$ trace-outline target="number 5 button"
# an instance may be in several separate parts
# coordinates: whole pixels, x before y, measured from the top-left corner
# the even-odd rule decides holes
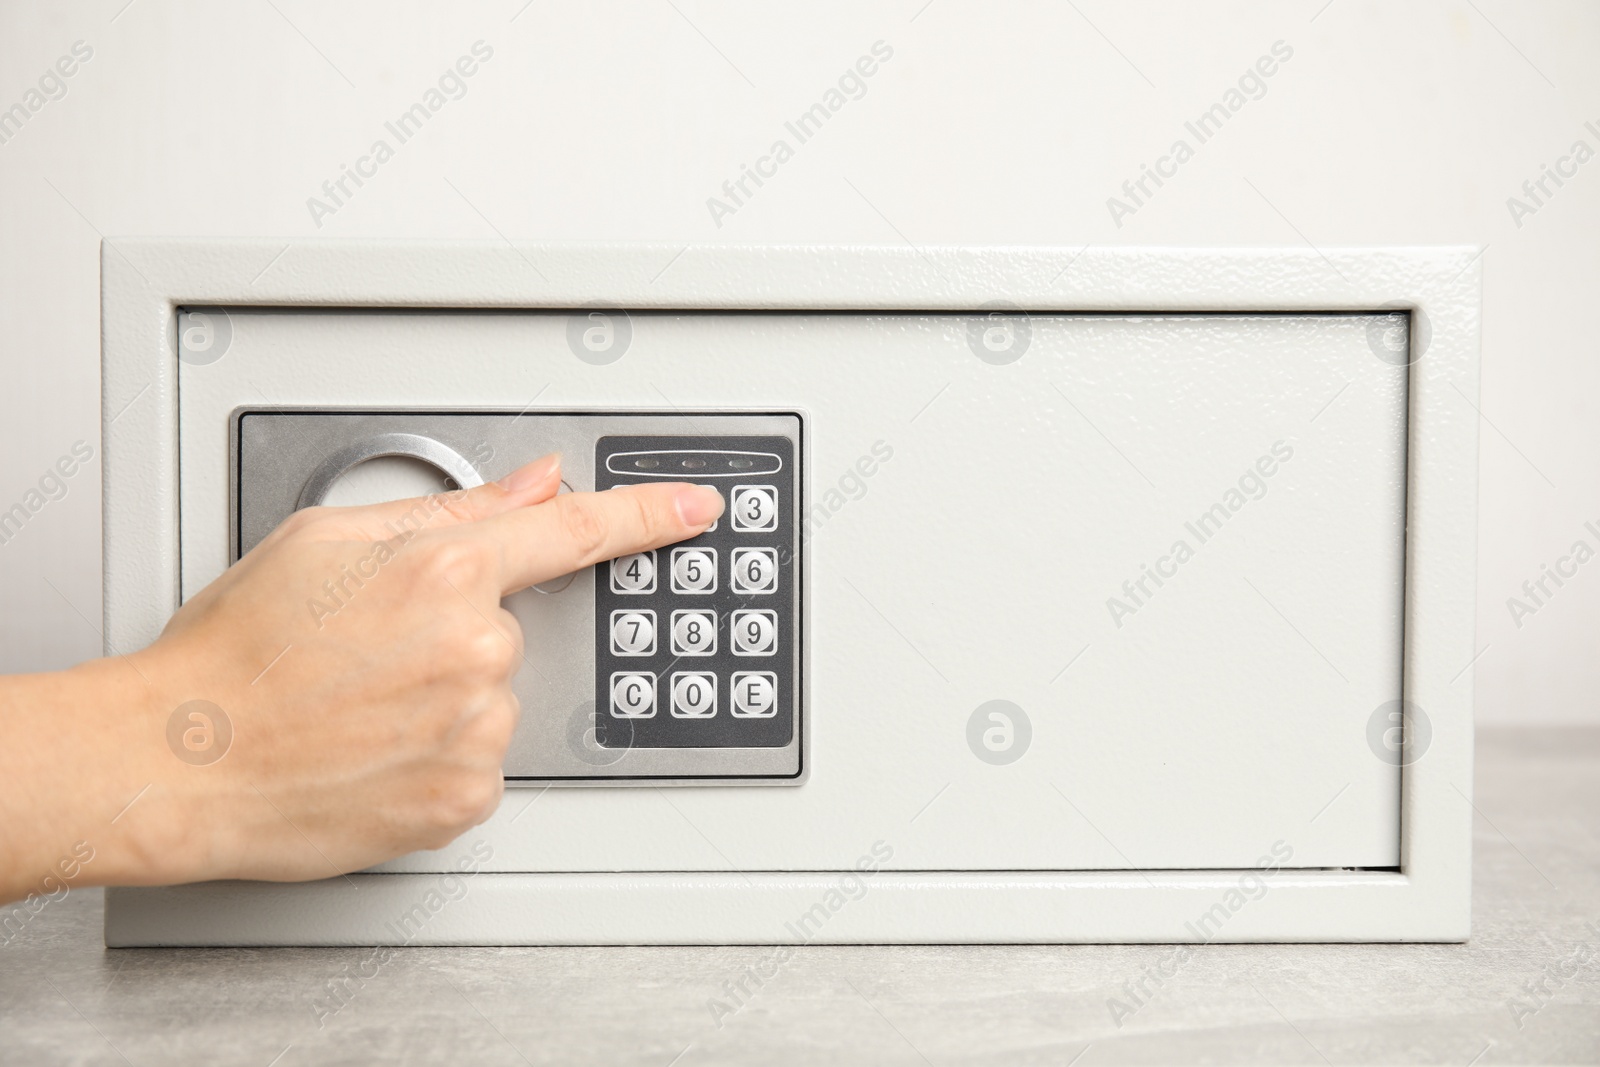
[[[714,549],[698,548],[677,548],[672,551],[671,562],[672,588],[675,593],[686,594],[704,594],[714,592],[716,588],[716,553]]]
[[[734,487],[732,494],[732,523],[734,531],[770,531],[776,529],[778,505],[776,488],[772,486],[743,485]]]
[[[733,588],[736,593],[753,594],[768,594],[776,591],[778,569],[776,548],[739,548],[732,551]]]
[[[777,621],[775,612],[768,610],[739,610],[732,614],[730,628],[733,640],[733,654],[737,656],[770,656],[775,652],[777,639]]]

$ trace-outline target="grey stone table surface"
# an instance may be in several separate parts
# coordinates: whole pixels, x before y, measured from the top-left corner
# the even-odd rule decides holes
[[[367,955],[358,949],[105,950],[100,892],[74,892],[43,910],[0,953],[0,1063],[226,1063],[252,1065],[391,1062],[678,1064],[860,1062],[922,1064],[977,1061],[1093,1065],[1115,1063],[1600,1063],[1600,729],[1480,731],[1476,783],[1474,934],[1461,945],[1207,945],[1130,1016],[1115,1020],[1108,1002],[1171,950],[1160,946],[804,947],[731,1015],[713,1013],[725,987],[772,948],[410,948],[397,951],[335,1014],[318,1019],[317,997]]]

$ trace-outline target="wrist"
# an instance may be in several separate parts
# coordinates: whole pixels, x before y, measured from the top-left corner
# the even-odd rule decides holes
[[[75,884],[163,884],[194,880],[205,867],[193,813],[204,810],[183,772],[190,769],[174,755],[167,741],[167,723],[175,706],[168,674],[161,669],[161,658],[146,650],[132,655],[90,661],[63,673],[72,708],[80,709],[84,730],[57,766],[81,766],[66,807],[74,815],[57,848],[93,852]]]
[[[108,880],[112,839],[116,836],[114,799],[123,784],[127,740],[135,731],[129,729],[108,661],[95,661],[65,671],[10,677],[0,682],[0,707],[7,743],[0,751],[0,776],[16,787],[5,796],[3,855],[0,862],[0,900],[48,897],[76,885],[101,884]]]
[[[106,884],[174,884],[225,876],[228,864],[224,861],[230,766],[225,760],[232,742],[229,718],[205,698],[211,694],[204,678],[195,678],[192,665],[205,659],[169,635],[148,648],[119,660],[98,661],[105,666],[96,684],[114,690],[103,706],[120,720],[106,730],[119,744],[114,789],[101,799],[100,807],[107,810],[108,861],[101,872]]]

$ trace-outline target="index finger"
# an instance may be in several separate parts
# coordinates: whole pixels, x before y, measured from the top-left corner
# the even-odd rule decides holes
[[[724,499],[715,488],[685,483],[657,483],[616,487],[602,492],[576,492],[460,527],[462,534],[487,539],[495,545],[501,558],[502,596],[621,555],[644,551],[687,539],[705,531],[724,511]]]

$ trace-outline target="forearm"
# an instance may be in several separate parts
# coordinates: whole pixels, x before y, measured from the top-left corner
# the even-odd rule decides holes
[[[120,882],[150,865],[153,851],[167,853],[155,858],[160,868],[171,870],[182,863],[179,853],[160,844],[150,819],[137,817],[165,772],[160,756],[177,763],[165,749],[164,730],[155,693],[136,661],[122,658],[92,661],[66,671],[0,678],[0,718],[6,743],[0,746],[0,820],[0,902],[19,900],[32,894],[59,895],[65,888]]]

